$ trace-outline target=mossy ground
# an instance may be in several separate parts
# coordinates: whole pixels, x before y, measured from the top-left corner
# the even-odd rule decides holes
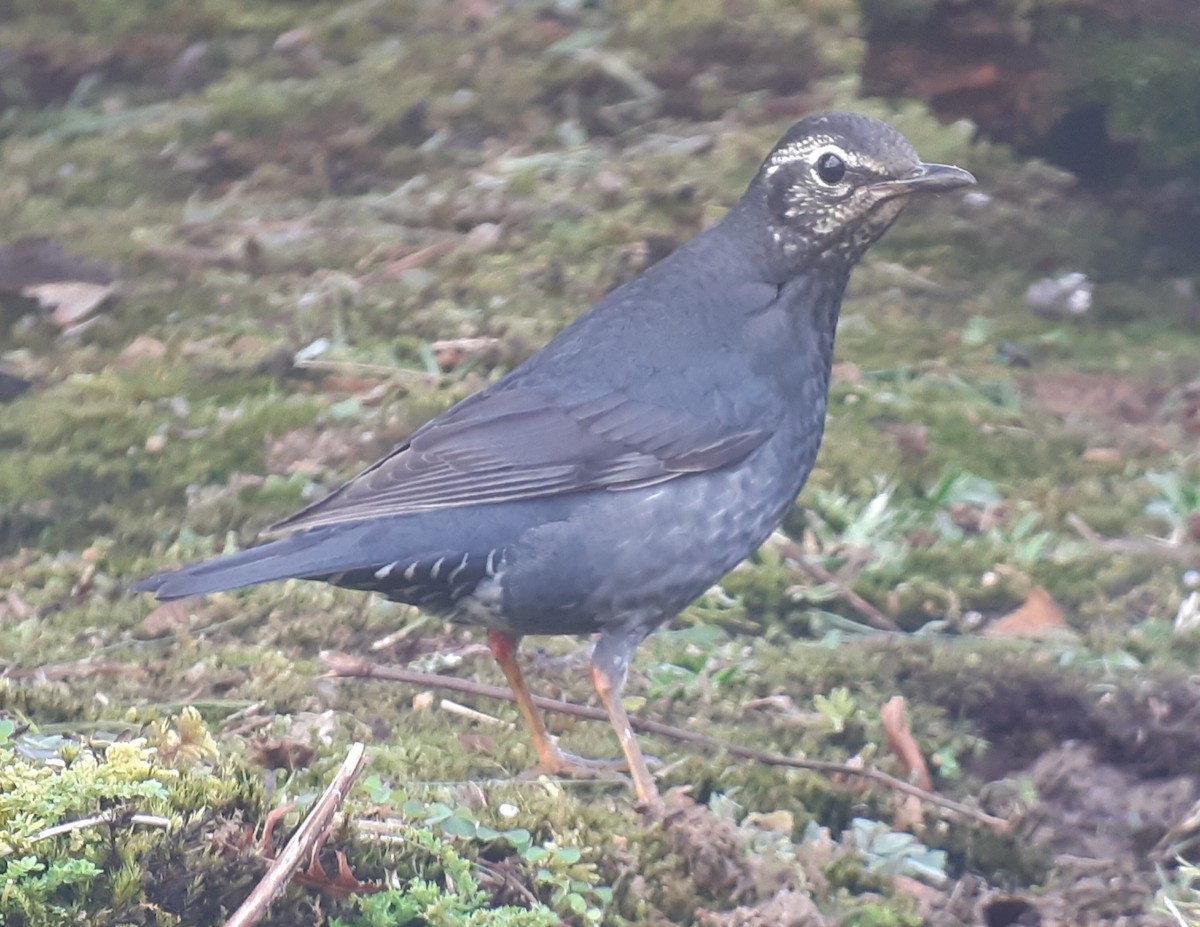
[[[643,825],[621,784],[512,782],[531,759],[521,730],[414,704],[412,691],[384,683],[323,681],[320,651],[337,650],[499,682],[478,630],[452,628],[358,594],[294,582],[157,608],[124,592],[135,577],[238,544],[348,476],[427,418],[499,375],[598,297],[720,216],[792,117],[814,107],[858,109],[890,120],[928,157],[976,171],[985,195],[915,205],[857,272],[845,308],[825,447],[786,533],[916,638],[859,632],[859,615],[828,587],[813,586],[774,542],[642,650],[628,692],[639,713],[765,749],[900,768],[888,750],[880,706],[899,693],[941,790],[1027,822],[1053,817],[1058,785],[1038,763],[1071,743],[1121,782],[1121,800],[1166,781],[1194,797],[1195,695],[1186,675],[1200,653],[1193,561],[1146,538],[1196,544],[1200,489],[1195,447],[1197,312],[1190,280],[1154,278],[1155,259],[1061,173],[972,141],[969,126],[938,126],[918,104],[855,99],[856,11],[849,2],[763,3],[717,4],[622,4],[581,8],[414,3],[20,3],[0,42],[17,57],[0,89],[0,209],[7,239],[40,235],[118,267],[119,296],[77,330],[63,332],[25,296],[0,295],[0,363],[36,385],[0,408],[0,713],[0,775],[24,776],[62,748],[102,766],[110,741],[148,736],[136,782],[161,782],[167,796],[94,794],[55,813],[83,817],[112,806],[170,817],[172,827],[139,833],[122,817],[101,824],[110,855],[89,851],[102,876],[62,870],[53,903],[94,923],[217,924],[263,870],[256,842],[270,808],[319,790],[353,738],[370,741],[370,782],[348,810],[409,809],[410,837],[386,848],[338,831],[321,859],[332,875],[340,848],[360,880],[392,886],[379,907],[294,885],[272,923],[399,923],[401,898],[425,899],[416,923],[538,923],[500,905],[544,902],[569,923],[689,923],[720,911],[812,896],[823,914],[792,908],[793,923],[966,924],[997,885],[1093,923],[1161,924],[1154,897],[1195,904],[1196,888],[1172,857],[1196,853],[1165,798],[1147,813],[1162,881],[1134,842],[1094,851],[1111,888],[1098,894],[1061,859],[1082,854],[1067,834],[1023,825],[1004,838],[931,809],[915,820],[895,795],[645,739],[666,765],[663,787],[688,785],[700,809],[678,808],[666,827]],[[1099,280],[1096,310],[1086,319],[1039,319],[1021,299],[1030,281],[1078,269]],[[983,631],[1044,588],[1066,617],[1048,638],[984,639]],[[568,639],[532,651],[537,688],[583,702],[591,696]],[[186,704],[198,709],[216,749],[178,777],[157,753]],[[617,746],[604,725],[550,719],[569,750],[608,756]],[[441,371],[430,343],[463,336],[498,338],[499,351]],[[888,856],[854,840],[872,819],[915,833],[925,846]],[[903,868],[940,847],[948,881],[921,888]],[[90,837],[56,838],[23,850],[52,866]],[[528,844],[483,835],[467,826],[528,831]],[[507,723],[511,707],[465,699]],[[435,808],[445,805],[469,823],[446,827]],[[309,367],[292,357],[325,338]],[[231,785],[206,806],[212,779]]]

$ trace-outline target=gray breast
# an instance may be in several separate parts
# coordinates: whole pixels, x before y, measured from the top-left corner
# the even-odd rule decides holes
[[[527,532],[511,550],[511,565],[502,580],[505,618],[522,634],[581,632],[622,625],[653,625],[670,618],[751,553],[778,527],[810,469],[813,453],[797,455],[798,447],[769,442],[745,465],[677,480],[635,491],[597,494],[575,507],[568,518],[540,525]],[[809,440],[819,443],[819,433]]]

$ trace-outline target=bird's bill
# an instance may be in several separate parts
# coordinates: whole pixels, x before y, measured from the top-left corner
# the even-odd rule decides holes
[[[887,180],[873,185],[875,189],[893,195],[903,195],[919,192],[939,192],[975,184],[977,179],[969,172],[956,166],[932,163],[921,163],[906,177]]]

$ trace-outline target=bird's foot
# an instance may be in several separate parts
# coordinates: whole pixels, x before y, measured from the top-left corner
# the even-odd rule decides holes
[[[540,758],[538,764],[523,774],[521,778],[528,779],[546,776],[581,779],[607,779],[616,780],[620,775],[629,773],[629,767],[625,758],[599,759],[582,757],[562,750],[555,747],[553,751],[544,753]],[[654,766],[660,765],[660,761],[653,757],[647,757],[647,761]]]
[[[582,757],[557,749],[553,755],[543,756],[535,766],[522,775],[523,780],[546,776],[579,779],[618,779],[621,773],[628,770],[624,759],[594,759]]]

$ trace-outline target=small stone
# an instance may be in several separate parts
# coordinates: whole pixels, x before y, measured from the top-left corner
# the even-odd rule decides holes
[[[1084,273],[1072,272],[1056,278],[1045,278],[1030,285],[1025,294],[1025,301],[1036,314],[1048,317],[1072,316],[1077,317],[1087,314],[1092,309],[1094,285]]]
[[[430,710],[434,702],[434,695],[430,692],[421,692],[414,696],[412,701],[413,711],[422,712]]]

